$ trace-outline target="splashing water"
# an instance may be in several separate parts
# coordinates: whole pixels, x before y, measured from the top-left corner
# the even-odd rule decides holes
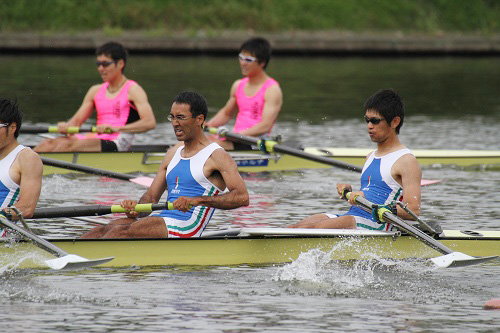
[[[427,285],[422,285],[422,281],[426,281],[430,272],[436,271],[425,260],[417,259],[398,260],[383,258],[376,254],[376,250],[365,247],[361,239],[345,239],[329,251],[314,249],[301,254],[295,261],[281,267],[274,273],[273,281],[288,282],[288,290],[295,288],[301,291],[305,288],[322,294],[341,295],[345,297],[353,297],[395,299],[410,297],[415,301],[419,302],[428,297]],[[362,260],[331,260],[343,251],[356,251],[364,256]],[[401,293],[400,287],[407,290],[411,290],[411,294]]]

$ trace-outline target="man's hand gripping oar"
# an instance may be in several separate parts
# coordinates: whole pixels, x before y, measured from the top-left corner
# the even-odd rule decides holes
[[[477,264],[499,258],[498,256],[474,257],[468,255],[460,252],[455,252],[415,227],[409,224],[394,214],[388,207],[376,205],[360,195],[350,199],[351,192],[344,191],[343,194],[344,199],[346,199],[358,205],[358,206],[375,215],[378,220],[393,224],[406,232],[430,247],[445,255],[429,259],[439,267],[445,268],[448,267],[459,267]]]

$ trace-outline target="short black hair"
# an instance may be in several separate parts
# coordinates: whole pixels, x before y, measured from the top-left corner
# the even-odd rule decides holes
[[[173,103],[180,104],[188,104],[190,107],[190,111],[193,117],[195,117],[199,115],[203,115],[205,121],[207,118],[208,110],[207,103],[205,99],[201,94],[191,91],[185,91],[180,93],[174,98]]]
[[[22,114],[19,110],[18,105],[16,101],[4,98],[0,98],[0,122],[9,124],[16,123],[16,130],[13,137],[18,138],[19,134],[22,123]]]
[[[242,44],[240,48],[239,52],[246,51],[253,55],[257,58],[259,63],[265,62],[264,69],[266,68],[270,60],[271,54],[271,48],[270,44],[266,39],[259,37],[255,37],[249,39]]]
[[[396,129],[396,134],[399,134],[400,128],[402,127],[404,120],[404,104],[401,98],[397,92],[392,89],[385,89],[387,90],[382,90],[376,93],[367,99],[364,105],[364,111],[373,110],[377,111],[387,122],[389,125],[395,117],[400,117],[400,123]]]
[[[124,60],[124,64],[123,71],[125,68],[128,57],[128,52],[120,43],[114,42],[109,42],[102,45],[96,49],[96,56],[103,55],[107,56],[111,58],[116,62],[119,60]]]

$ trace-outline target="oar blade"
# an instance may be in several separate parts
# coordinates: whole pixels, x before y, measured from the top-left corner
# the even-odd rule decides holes
[[[421,182],[421,187],[426,186],[442,182],[442,180],[430,180],[422,179]]]
[[[128,181],[147,187],[150,187],[153,181],[153,178],[149,177],[142,176],[140,177],[132,178]]]
[[[86,268],[106,263],[114,259],[114,257],[103,258],[97,259],[87,259],[73,254],[69,254],[55,259],[46,260],[45,262],[51,269],[58,270],[74,270]]]
[[[460,252],[452,252],[452,253],[445,255],[433,258],[430,259],[434,264],[441,268],[456,267],[461,267],[474,265],[482,263],[498,258],[498,256],[474,257],[465,254]]]

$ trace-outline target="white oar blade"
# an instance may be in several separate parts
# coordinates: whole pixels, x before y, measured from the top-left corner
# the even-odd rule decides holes
[[[67,269],[70,270],[77,269],[81,269],[98,265],[108,262],[114,259],[114,257],[103,258],[99,259],[87,259],[73,254],[69,254],[55,259],[46,260],[45,263],[51,268],[55,270]]]
[[[452,253],[445,255],[439,257],[431,258],[431,261],[439,267],[443,268],[452,267],[460,267],[474,265],[498,258],[498,256],[478,257],[473,257],[460,252],[452,252]]]

